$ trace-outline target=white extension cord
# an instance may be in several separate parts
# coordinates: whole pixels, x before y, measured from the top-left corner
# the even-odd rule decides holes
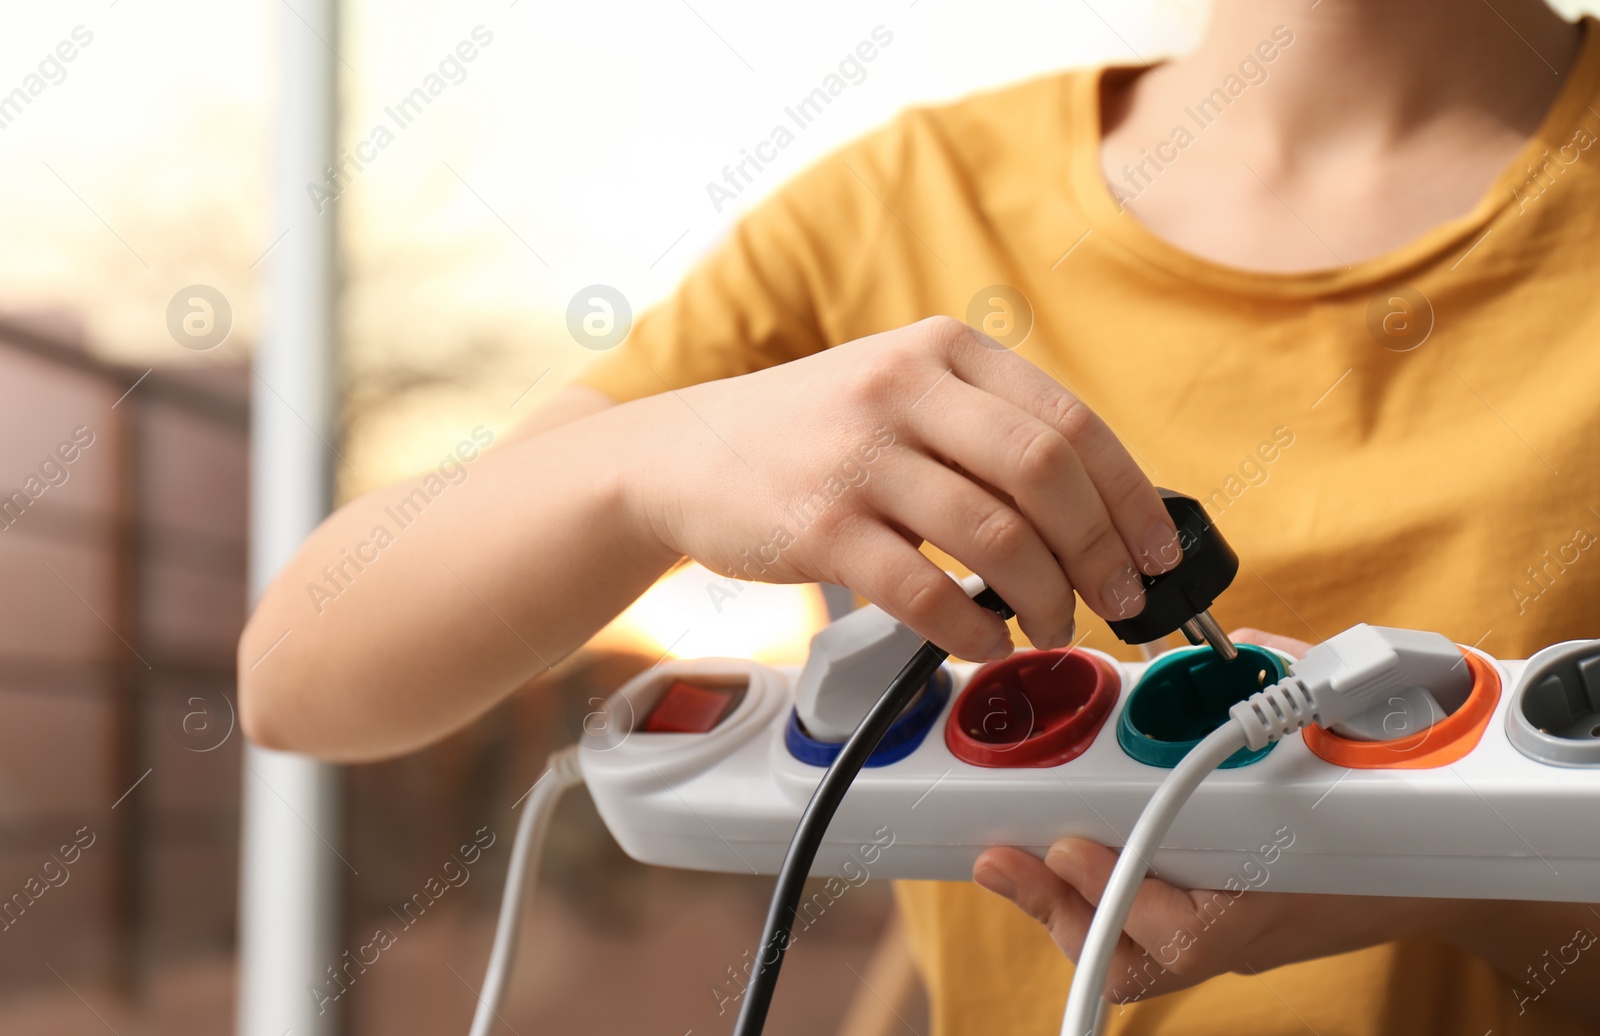
[[[1385,707],[1390,697],[1437,679],[1441,652],[1458,657],[1460,649],[1441,636],[1360,624],[1309,650],[1304,658],[1290,666],[1290,676],[1230,708],[1230,720],[1206,737],[1182,759],[1152,797],[1123,848],[1096,911],[1076,966],[1060,1036],[1094,1036],[1107,973],[1132,904],[1152,860],[1181,808],[1204,778],[1241,748],[1258,749],[1314,722],[1326,727],[1349,720],[1376,707]]]
[[[526,797],[516,833],[491,953],[469,1036],[489,1036],[499,1016],[498,1011],[512,966],[524,903],[524,895],[535,883],[540,852],[556,805],[566,790],[582,782],[577,746],[568,746],[550,755],[545,770]]]

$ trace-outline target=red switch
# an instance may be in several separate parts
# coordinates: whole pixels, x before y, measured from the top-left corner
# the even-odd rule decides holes
[[[646,719],[642,729],[646,733],[707,733],[716,728],[734,708],[744,688],[705,688],[693,685],[681,680],[675,680],[664,692]]]

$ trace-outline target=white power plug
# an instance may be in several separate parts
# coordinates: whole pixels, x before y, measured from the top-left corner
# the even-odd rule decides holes
[[[1460,648],[1441,634],[1359,624],[1310,649],[1304,657],[1290,666],[1290,676],[1229,710],[1246,734],[1250,748],[1257,749],[1313,721],[1354,740],[1383,741],[1416,733],[1461,707],[1472,689],[1473,677]]]
[[[924,642],[921,636],[876,606],[869,605],[853,611],[813,635],[808,656],[795,688],[796,706],[800,722],[811,736],[823,742],[843,742],[851,735],[884,690]]]
[[[925,641],[921,636],[877,606],[869,604],[838,619],[812,637],[807,660],[795,686],[796,712],[808,735],[822,742],[843,742],[850,737],[880,695]],[[947,572],[970,598],[987,589],[983,579],[975,574],[959,577]]]
[[[1457,711],[1467,700],[1473,688],[1473,675],[1459,647],[1439,633],[1376,627],[1368,627],[1372,632],[1380,634],[1395,653],[1395,664],[1402,686],[1392,689],[1384,703],[1328,727],[1332,733],[1356,741],[1389,741],[1420,733]]]

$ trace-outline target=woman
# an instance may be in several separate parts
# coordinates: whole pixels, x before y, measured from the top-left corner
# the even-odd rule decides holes
[[[1102,622],[1142,607],[1137,576],[1174,563],[1173,533],[1147,476],[1203,499],[1246,564],[1215,612],[1288,649],[1360,622],[1436,630],[1509,659],[1600,629],[1600,564],[1543,565],[1549,553],[1600,533],[1597,313],[1589,283],[1600,243],[1600,40],[1533,0],[1325,0],[1289,8],[1272,0],[1223,0],[1200,47],[1170,63],[1062,74],[902,118],[816,166],[765,203],[613,352],[427,506],[429,512],[331,605],[305,590],[421,479],[369,495],[327,519],[261,601],[240,645],[243,717],[261,743],[351,761],[407,751],[463,725],[584,641],[684,555],[737,577],[841,582],[966,659],[998,659],[1013,645],[1000,621],[968,602],[940,568],[976,570],[1012,604],[1030,643],[1121,649]],[[1119,1000],[1173,993],[1112,1011],[1113,1033],[1581,1032],[1600,1024],[1596,955],[1541,973],[1544,952],[1600,930],[1588,906],[1246,893],[1183,954],[1151,959],[1193,916],[1197,897],[1151,878],[1131,916],[1106,995]],[[1084,841],[1065,841],[1044,860],[998,848],[978,860],[975,885],[903,882],[898,893],[932,997],[936,1033],[1054,1033],[1077,950],[1114,855]],[[793,510],[865,443],[885,442],[862,480],[801,521]],[[286,627],[297,632],[252,669]]]

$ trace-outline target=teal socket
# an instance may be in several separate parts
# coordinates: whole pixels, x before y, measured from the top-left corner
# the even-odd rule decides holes
[[[1285,664],[1271,651],[1251,645],[1238,645],[1238,657],[1230,663],[1206,646],[1169,652],[1150,665],[1130,694],[1117,722],[1117,742],[1135,760],[1157,767],[1172,768],[1207,735],[1227,721],[1229,707],[1287,676]],[[1241,749],[1222,764],[1223,768],[1235,768],[1257,762],[1273,749],[1274,743],[1258,750]]]

